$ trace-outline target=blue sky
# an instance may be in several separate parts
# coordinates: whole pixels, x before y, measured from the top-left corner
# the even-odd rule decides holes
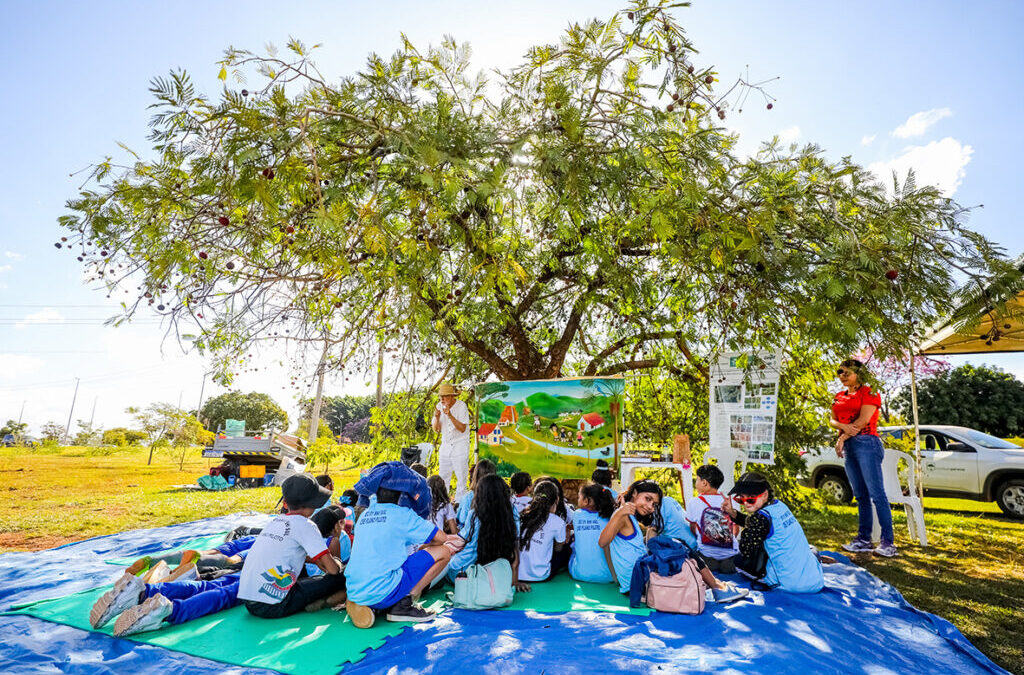
[[[66,422],[75,380],[81,378],[74,418],[88,419],[95,401],[97,423],[107,427],[126,422],[124,407],[159,401],[197,405],[205,366],[197,355],[184,355],[152,316],[118,329],[101,326],[116,301],[83,285],[80,268],[71,255],[52,246],[61,235],[55,221],[83,179],[69,175],[110,154],[119,157],[117,140],[145,152],[149,79],[179,66],[191,72],[199,88],[214,94],[219,88],[216,61],[228,44],[258,50],[268,41],[281,45],[291,36],[324,45],[317,58],[323,72],[340,76],[357,69],[369,51],[392,52],[403,30],[418,44],[438,43],[445,33],[472,43],[479,68],[510,67],[531,44],[555,41],[570,20],[609,16],[621,5],[613,2],[518,2],[492,7],[470,2],[314,3],[166,3],[98,2],[5,3],[0,16],[0,56],[7,67],[0,84],[0,127],[4,132],[0,180],[0,420],[18,417],[21,407],[34,432],[47,420]],[[701,53],[696,61],[717,66],[725,82],[749,69],[752,79],[780,78],[768,87],[777,100],[772,112],[756,105],[726,119],[747,150],[775,134],[797,143],[816,142],[832,157],[846,155],[883,173],[914,166],[921,182],[936,183],[965,205],[985,204],[972,216],[972,225],[1016,255],[1024,251],[1024,235],[1014,208],[1020,182],[1014,168],[1024,146],[1019,128],[1024,98],[1024,48],[1017,32],[1024,23],[1024,4],[1016,2],[887,2],[833,3],[795,1],[700,0],[676,13]],[[291,410],[295,406],[284,369],[270,367],[238,379],[240,389],[266,391]],[[1024,377],[1024,357],[1008,356],[983,359]],[[341,384],[328,382],[329,393],[341,393]],[[348,389],[355,394],[367,389],[360,381]],[[205,396],[223,391],[207,382]]]

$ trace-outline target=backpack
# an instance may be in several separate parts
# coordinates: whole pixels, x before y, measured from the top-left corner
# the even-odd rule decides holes
[[[702,496],[698,498],[705,504],[705,508],[701,513],[698,529],[701,536],[701,544],[729,549],[733,547],[734,538],[732,530],[732,522],[730,518],[722,509],[713,506]]]
[[[514,591],[511,566],[508,560],[500,558],[485,565],[474,564],[457,576],[454,583],[455,589],[451,597],[455,608],[477,610],[509,606],[514,598]]]
[[[694,560],[690,559],[683,562],[681,572],[665,578],[652,570],[646,592],[646,602],[648,607],[663,612],[682,614],[699,614],[704,611],[706,587]]]

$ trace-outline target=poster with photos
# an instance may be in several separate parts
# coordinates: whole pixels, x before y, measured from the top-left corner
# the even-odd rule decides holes
[[[753,463],[774,464],[775,434],[782,352],[746,354],[733,352],[720,355],[710,368],[710,445],[712,450],[725,449],[741,461]]]

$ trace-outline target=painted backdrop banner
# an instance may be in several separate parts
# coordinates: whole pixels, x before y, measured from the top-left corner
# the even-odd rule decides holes
[[[523,470],[534,476],[549,475],[559,478],[589,478],[599,458],[614,466],[617,452],[621,450],[622,408],[625,385],[623,378],[581,378],[571,379],[493,382],[475,385],[478,415],[478,456],[495,461],[502,476]]]

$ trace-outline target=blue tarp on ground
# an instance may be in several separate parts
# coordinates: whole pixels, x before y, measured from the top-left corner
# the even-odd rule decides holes
[[[420,673],[537,672],[560,673],[715,672],[725,674],[841,672],[874,675],[929,672],[1006,673],[979,652],[949,622],[911,607],[894,589],[855,565],[843,563],[826,567],[826,592],[808,596],[770,592],[727,607],[712,605],[698,617],[660,614],[644,617],[594,612],[565,613],[448,611],[435,621],[409,628],[346,669],[345,673]],[[132,641],[115,639],[26,616],[0,616],[0,671],[7,673],[197,673],[265,674],[271,671],[231,666]],[[169,549],[202,535],[225,531],[238,524],[258,524],[266,517],[237,515],[149,530],[141,530],[97,538],[38,553],[0,555],[0,610],[93,588],[109,581],[112,569],[103,560]],[[532,592],[544,593],[543,583]]]

